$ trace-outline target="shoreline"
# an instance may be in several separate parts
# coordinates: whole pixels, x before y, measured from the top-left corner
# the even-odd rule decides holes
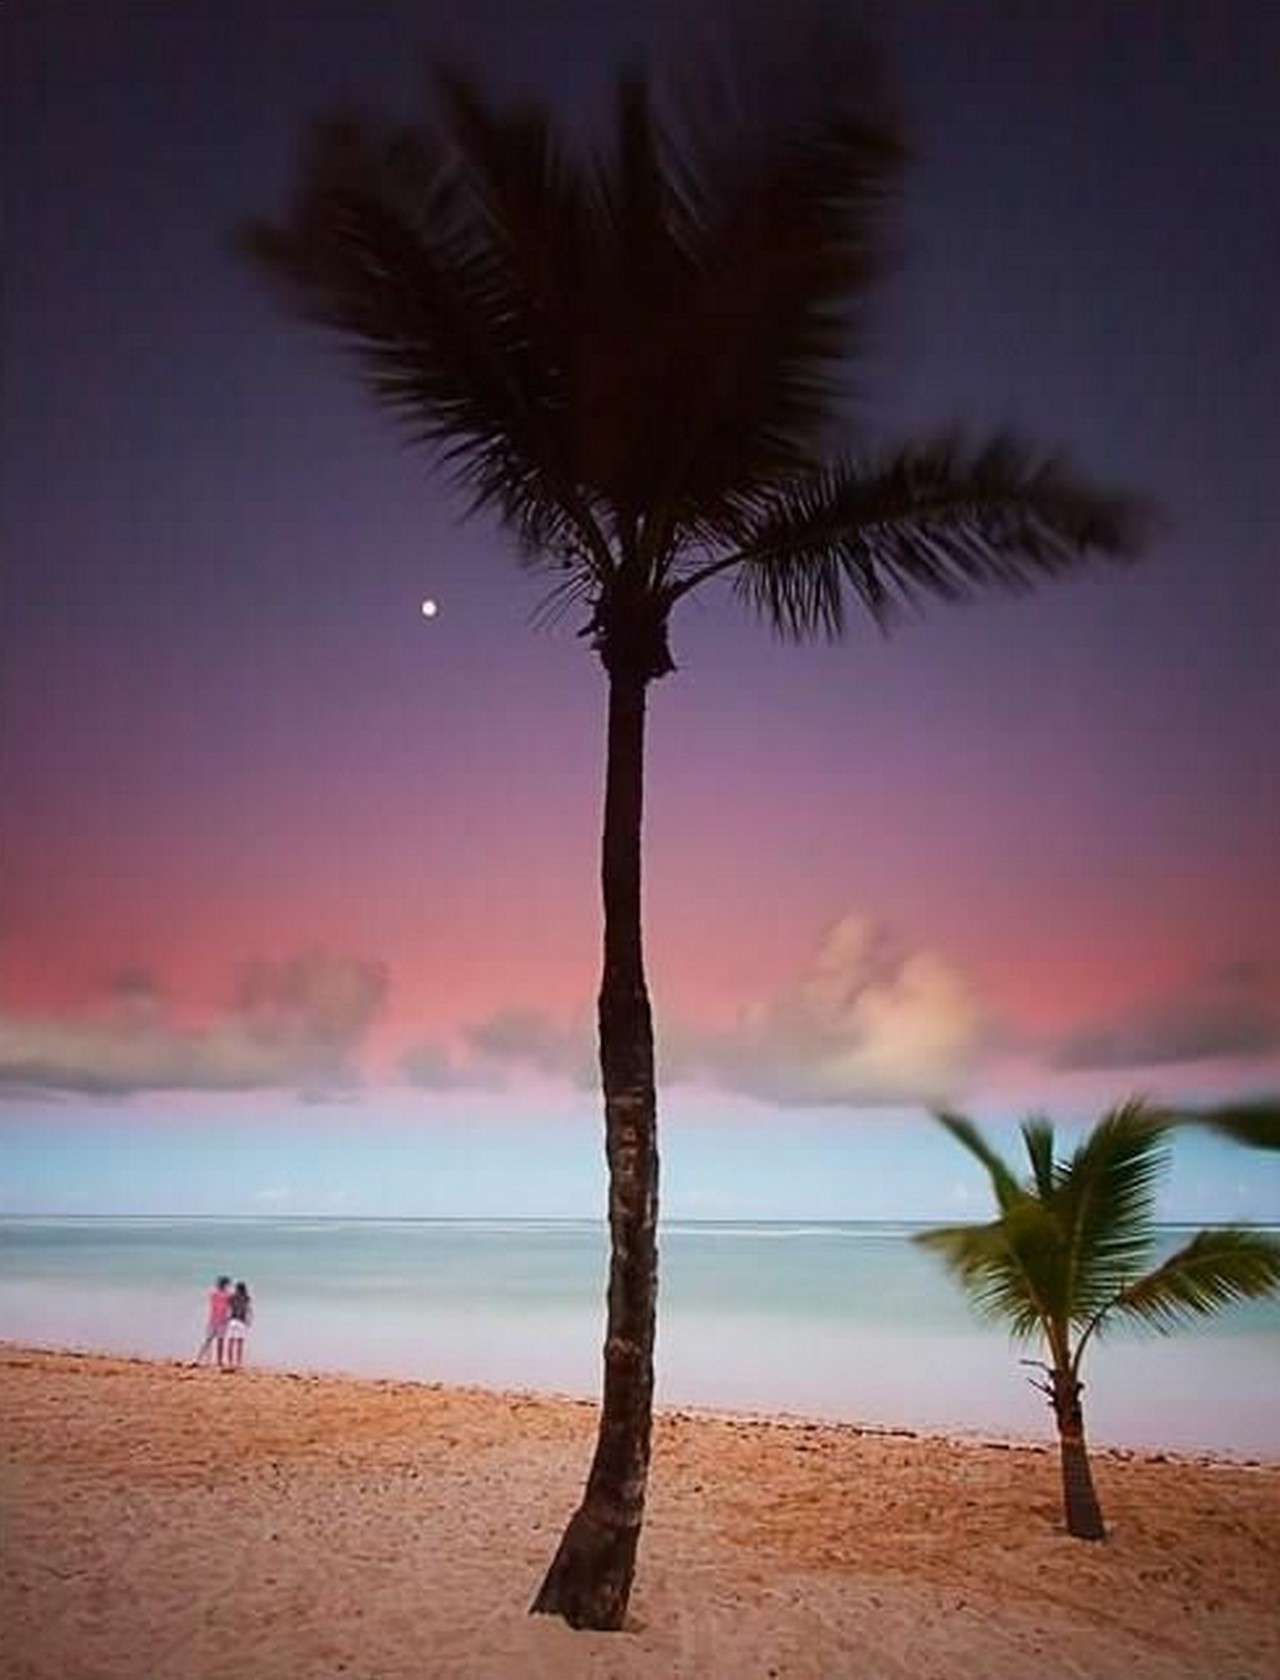
[[[137,1218],[96,1217],[94,1234],[0,1232],[7,1264],[0,1286],[0,1340],[164,1359],[193,1355],[203,1332],[206,1282],[228,1268],[253,1280],[261,1308],[248,1356],[258,1365],[599,1397],[603,1258],[596,1233],[551,1236],[520,1221],[304,1221],[262,1216],[233,1232],[222,1218],[197,1222],[164,1215],[164,1236],[149,1235]],[[900,1222],[805,1226],[733,1224],[668,1231],[654,1398],[660,1406],[905,1427],[925,1433],[1026,1441],[1052,1439],[1054,1421],[1017,1360],[1030,1350],[972,1312],[932,1259],[907,1241]],[[1094,1446],[1280,1461],[1280,1415],[1270,1400],[1280,1348],[1279,1304],[1236,1308],[1199,1334],[1156,1338],[1125,1333],[1098,1343],[1089,1357],[1087,1423]]]
[[[706,1415],[682,1407],[657,1413],[647,1519],[628,1624],[620,1635],[577,1633],[526,1610],[581,1492],[596,1427],[594,1401],[386,1379],[246,1369],[226,1377],[184,1363],[0,1345],[0,1487],[7,1523],[0,1564],[1,1680],[319,1680],[821,1680],[1070,1680],[1268,1680],[1280,1667],[1274,1560],[1280,1553],[1280,1466],[1099,1451],[1094,1468],[1112,1537],[1102,1546],[1070,1540],[1062,1529],[1057,1453],[1045,1444],[972,1441],[817,1420]]]
[[[762,1429],[809,1431],[816,1429],[872,1439],[923,1441],[938,1445],[1057,1456],[1059,1443],[1049,1426],[1042,1437],[961,1427],[924,1427],[877,1420],[856,1420],[829,1415],[681,1403],[654,1403],[654,1423],[664,1420],[748,1425]],[[323,1366],[280,1366],[250,1362],[241,1373],[291,1380],[312,1379],[369,1388],[420,1388],[428,1392],[466,1395],[498,1402],[546,1402],[598,1413],[598,1399],[564,1391],[353,1371]],[[1210,1450],[1120,1446],[1089,1441],[1090,1460],[1248,1469],[1280,1472],[1280,1455]],[[0,1366],[26,1358],[55,1357],[174,1371],[216,1370],[183,1358],[127,1353],[79,1345],[12,1341],[0,1336]]]

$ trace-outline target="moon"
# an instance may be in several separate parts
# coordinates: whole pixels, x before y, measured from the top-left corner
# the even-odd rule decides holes
[[[425,598],[421,604],[421,612],[423,617],[427,619],[432,619],[438,614],[438,604],[434,598]]]

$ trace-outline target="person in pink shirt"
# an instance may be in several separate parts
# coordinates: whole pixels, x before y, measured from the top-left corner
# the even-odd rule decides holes
[[[195,1364],[201,1364],[212,1347],[216,1350],[216,1363],[221,1368],[225,1365],[227,1328],[231,1314],[232,1280],[227,1276],[219,1276],[208,1295],[208,1312],[205,1337],[197,1354]]]

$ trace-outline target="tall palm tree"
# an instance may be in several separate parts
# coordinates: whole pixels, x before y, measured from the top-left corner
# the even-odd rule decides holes
[[[1106,1534],[1090,1468],[1083,1423],[1081,1368],[1086,1349],[1110,1320],[1123,1320],[1165,1333],[1234,1301],[1260,1297],[1280,1288],[1280,1239],[1239,1226],[1204,1229],[1151,1270],[1154,1186],[1167,1161],[1166,1140],[1177,1118],[1135,1101],[1110,1110],[1068,1158],[1057,1157],[1052,1124],[1041,1118],[1027,1120],[1021,1131],[1032,1173],[1022,1182],[967,1118],[940,1113],[941,1124],[986,1167],[1000,1213],[990,1224],[932,1228],[915,1239],[938,1253],[984,1314],[1007,1323],[1018,1339],[1041,1338],[1048,1356],[1037,1384],[1049,1397],[1059,1434],[1065,1519],[1071,1535],[1096,1541]]]
[[[876,448],[843,415],[840,376],[862,345],[863,303],[882,262],[885,217],[904,161],[898,123],[863,44],[832,28],[781,53],[745,54],[732,74],[696,73],[664,101],[646,75],[620,77],[608,140],[596,150],[570,144],[542,105],[501,103],[456,67],[437,70],[428,117],[412,128],[343,116],[317,124],[302,150],[293,195],[280,219],[247,223],[240,244],[295,314],[333,330],[354,352],[372,393],[401,417],[470,499],[511,531],[524,563],[552,580],[544,612],[575,615],[604,669],[608,691],[602,852],[603,968],[598,1007],[611,1240],[600,1430],[587,1485],[533,1606],[595,1629],[621,1626],[633,1576],[649,1467],[657,1265],[658,1165],[652,1019],[641,952],[641,837],[646,699],[650,684],[672,672],[671,617],[688,596],[722,583],[784,638],[839,637],[853,606],[883,626],[924,601],[1027,588],[1093,557],[1122,558],[1136,551],[1136,505],[1005,435],[968,445],[953,436]]]

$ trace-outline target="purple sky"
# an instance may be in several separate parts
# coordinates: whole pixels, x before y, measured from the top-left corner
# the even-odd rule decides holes
[[[504,1114],[585,1114],[598,938],[596,875],[603,681],[572,629],[531,630],[538,593],[497,531],[457,522],[457,502],[373,407],[331,345],[280,317],[230,249],[236,220],[279,207],[306,119],[352,96],[409,114],[426,45],[466,51],[497,85],[545,90],[586,126],[624,48],[669,46],[721,9],[637,4],[622,22],[594,0],[452,6],[18,4],[4,27],[2,502],[0,1128],[23,1145],[0,1175],[0,1208],[83,1196],[67,1138],[189,1112],[207,1132],[266,1099],[291,1138],[339,1121],[297,1097],[344,1091],[342,1116],[433,1134],[475,1116],[477,1152]],[[946,613],[883,640],[861,625],[841,647],[781,648],[724,594],[685,609],[674,625],[679,672],[653,692],[647,846],[649,959],[672,1124],[737,1127],[764,1163],[807,1127],[923,1125],[921,1104],[945,1094],[984,1115],[1034,1103],[1081,1115],[1138,1089],[1186,1099],[1280,1086],[1280,531],[1279,130],[1273,111],[1280,15],[1270,4],[952,3],[885,8],[915,156],[902,209],[900,267],[883,289],[864,388],[874,434],[1010,423],[1159,503],[1165,525],[1143,567]]]

